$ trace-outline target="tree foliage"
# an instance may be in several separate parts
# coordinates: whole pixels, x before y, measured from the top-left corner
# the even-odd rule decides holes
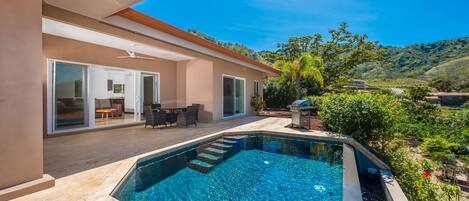
[[[381,62],[386,51],[377,44],[377,42],[369,41],[367,35],[354,34],[349,31],[347,23],[341,23],[337,29],[330,30],[328,40],[324,40],[324,37],[320,34],[315,34],[311,36],[292,37],[285,43],[280,43],[276,54],[269,56],[277,56],[277,59],[282,60],[293,60],[300,57],[304,52],[320,57],[324,63],[324,67],[322,70],[325,86],[334,85],[340,82],[341,80],[349,78],[352,69],[361,64],[369,62]]]
[[[322,75],[320,70],[323,66],[322,60],[318,56],[313,56],[308,53],[303,53],[296,58],[286,58],[292,60],[277,60],[273,65],[273,67],[282,70],[282,76],[285,80],[290,81],[294,83],[295,93],[296,99],[300,99],[304,95],[302,89],[302,80],[307,80],[307,78],[312,78],[316,82],[322,87],[324,83]]]
[[[407,88],[405,91],[406,97],[415,102],[416,101],[421,101],[425,100],[425,96],[426,98],[429,94],[431,90],[427,87],[422,85],[415,85],[417,86],[412,86]]]

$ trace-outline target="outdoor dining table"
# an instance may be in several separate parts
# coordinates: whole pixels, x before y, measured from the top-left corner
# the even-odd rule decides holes
[[[188,108],[182,107],[177,107],[173,108],[156,108],[151,110],[156,111],[161,111],[161,110],[170,112],[171,113],[178,113],[183,112]]]

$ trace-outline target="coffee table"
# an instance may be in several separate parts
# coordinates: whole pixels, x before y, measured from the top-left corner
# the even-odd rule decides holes
[[[101,115],[101,119],[106,120],[108,119],[110,113],[113,118],[114,116],[114,112],[118,110],[117,109],[111,108],[108,109],[96,109],[96,113],[100,113]]]

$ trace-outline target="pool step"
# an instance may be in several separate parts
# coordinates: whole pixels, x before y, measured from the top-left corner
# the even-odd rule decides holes
[[[214,165],[218,164],[218,163],[222,162],[223,158],[224,157],[216,156],[211,154],[205,153],[200,153],[197,155],[197,159],[204,162]]]
[[[227,150],[232,148],[233,146],[234,145],[229,145],[221,143],[218,143],[216,142],[209,145],[212,147],[218,149]]]
[[[235,145],[237,142],[234,140],[222,139],[218,139],[220,140],[216,140],[216,142],[225,144],[230,145]]]
[[[229,140],[236,140],[234,141],[239,140],[246,138],[248,136],[244,135],[240,135],[238,136],[225,136],[222,138]]]
[[[238,140],[242,139],[247,136],[228,136],[228,138],[222,138],[210,143],[204,145],[197,149],[198,153],[197,158],[188,162],[188,167],[195,170],[203,173],[207,173],[212,170],[215,166],[233,155],[234,147]]]
[[[202,153],[206,153],[217,156],[223,157],[228,151],[221,149],[219,149],[211,147],[208,147],[204,149]]]
[[[214,168],[214,165],[210,164],[200,160],[196,159],[193,159],[195,160],[191,160],[188,164],[188,168],[189,166],[190,168],[203,173],[207,173]]]

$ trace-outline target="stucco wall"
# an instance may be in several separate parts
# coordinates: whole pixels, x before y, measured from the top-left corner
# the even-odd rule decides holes
[[[254,93],[254,80],[258,80],[261,86],[263,85],[263,79],[264,75],[262,72],[254,70],[221,60],[217,60],[214,62],[213,81],[214,91],[213,114],[213,120],[219,120],[223,118],[223,110],[222,99],[223,95],[222,92],[223,74],[244,78],[246,79],[245,87],[246,91],[246,103],[245,101],[246,114],[254,114],[251,105],[251,98]],[[262,86],[260,88],[260,94],[263,95]]]
[[[0,37],[0,115],[0,189],[12,186],[29,181],[42,178],[43,170],[42,108],[41,68],[37,68],[41,61],[42,54],[41,35],[41,0],[9,0],[1,2],[0,11],[0,22],[1,26]]]
[[[208,60],[197,59],[187,62],[186,77],[186,104],[190,105],[194,103],[201,104],[201,109],[199,113],[199,120],[203,122],[210,122],[213,118],[213,103],[214,99],[213,86],[213,62]]]

